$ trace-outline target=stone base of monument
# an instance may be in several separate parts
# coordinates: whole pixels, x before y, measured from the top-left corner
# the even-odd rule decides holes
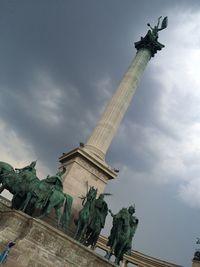
[[[193,260],[192,263],[192,267],[200,267],[200,261]]]
[[[15,210],[11,210],[5,206],[1,204],[0,213],[0,251],[2,251],[10,240],[15,241],[16,239],[16,245],[12,248],[7,262],[5,266],[8,267],[69,267],[108,267],[115,266],[114,264],[108,261],[93,251],[80,244],[62,232],[51,226],[45,222],[31,217],[21,212]]]
[[[52,217],[48,218],[45,218],[45,221],[39,220],[29,216],[24,213],[10,209],[10,201],[1,196],[0,197],[0,253],[4,250],[9,241],[16,241],[16,245],[11,250],[8,260],[5,265],[5,267],[87,267],[114,267],[115,265],[86,247],[77,242],[61,231],[52,226],[55,222]],[[182,266],[171,263],[149,256],[137,251],[132,250],[130,255],[125,255],[120,267],[127,267],[129,263],[135,266],[146,267],[180,267]],[[109,249],[106,244],[108,240],[106,236],[100,236],[97,243],[96,247],[105,252]],[[200,267],[199,261],[193,261],[192,267]]]

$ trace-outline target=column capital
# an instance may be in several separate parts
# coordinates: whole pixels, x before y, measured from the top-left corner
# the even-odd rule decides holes
[[[136,47],[137,51],[141,49],[148,49],[151,53],[151,57],[154,57],[155,54],[163,48],[165,47],[165,46],[157,41],[152,34],[150,30],[149,30],[145,36],[146,37],[141,37],[140,41],[134,43],[135,45],[135,49]]]

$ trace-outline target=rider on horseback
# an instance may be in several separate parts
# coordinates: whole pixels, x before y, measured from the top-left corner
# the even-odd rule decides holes
[[[48,175],[46,179],[41,180],[39,185],[35,191],[36,194],[38,198],[36,203],[36,207],[40,209],[44,209],[47,204],[49,200],[49,199],[55,190],[57,190],[63,192],[63,189],[62,176],[64,173],[66,169],[64,167],[63,170],[56,173],[56,175],[52,176]]]
[[[103,194],[103,193],[99,195],[99,196],[94,202],[93,209],[90,216],[90,222],[87,228],[87,230],[84,244],[87,246],[91,246],[93,249],[95,246],[97,241],[100,234],[102,228],[104,227],[107,214],[108,214],[108,206],[104,199],[104,197],[105,195],[109,195],[111,194]]]
[[[116,258],[114,263],[118,264],[123,259],[123,255],[131,251],[132,244],[132,240],[136,230],[139,220],[134,216],[133,215],[135,212],[135,206],[131,206],[127,209],[128,208],[123,208],[116,214],[115,215],[109,210],[110,213],[113,218],[113,226],[111,230],[110,235],[108,238],[107,246],[111,247],[110,251],[108,251],[105,257],[109,260],[113,252]]]
[[[35,167],[37,161],[33,161],[28,165],[22,168],[15,168],[15,178],[16,176],[15,182],[13,185],[13,191],[16,192],[13,197],[12,202],[12,208],[25,210],[24,208],[26,201],[27,196],[31,189],[34,183],[38,180]],[[28,209],[26,212],[30,215],[31,215],[33,207],[35,200],[36,199],[32,197],[32,201],[30,201],[30,204]]]
[[[57,172],[55,176],[50,176],[48,175],[46,179],[45,179],[42,181],[48,184],[52,185],[53,188],[58,190],[63,191],[63,188],[62,175],[65,173],[66,169],[64,166],[62,170]]]
[[[132,242],[134,235],[136,231],[137,225],[138,227],[139,219],[135,216],[132,215],[135,213],[135,204],[134,206],[130,206],[128,209],[129,215],[130,231],[130,236],[125,249],[124,253],[130,253],[131,251],[132,246]]]

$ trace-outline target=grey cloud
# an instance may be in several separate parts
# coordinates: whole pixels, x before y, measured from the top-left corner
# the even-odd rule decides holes
[[[57,166],[57,160],[60,154],[76,147],[81,140],[85,142],[99,116],[99,111],[105,104],[107,100],[95,85],[105,77],[110,77],[110,90],[112,94],[135,53],[133,45],[147,30],[146,22],[154,24],[159,15],[166,15],[167,9],[180,4],[180,1],[150,1],[114,0],[83,0],[56,1],[46,0],[40,1],[20,0],[18,1],[0,1],[0,113],[8,128],[13,130],[26,142],[32,146],[38,159],[54,173]],[[173,222],[163,222],[165,218],[174,217],[174,234],[183,220],[185,224],[181,229],[187,226],[188,218],[185,222],[183,216],[184,210],[187,217],[194,216],[195,212],[183,208],[179,202],[174,202],[167,197],[175,195],[175,189],[155,188],[153,184],[145,184],[145,174],[159,162],[159,154],[151,149],[142,149],[151,142],[151,137],[148,138],[138,131],[129,131],[132,124],[142,127],[156,127],[166,135],[176,139],[169,127],[165,127],[160,121],[158,101],[163,93],[159,83],[152,78],[160,73],[155,73],[151,67],[150,63],[146,71],[119,133],[113,142],[107,157],[107,161],[117,167],[130,169],[130,173],[122,173],[120,179],[112,182],[108,186],[108,191],[115,193],[113,198],[108,201],[115,210],[135,200],[138,214],[141,219],[141,227],[136,237],[137,241],[135,248],[147,253],[183,264],[188,263],[192,256],[191,243],[188,248],[186,243],[193,238],[189,230],[185,235],[184,246],[179,247],[177,241],[173,252],[169,247],[169,243],[174,241],[173,237],[162,246],[153,243],[158,231],[162,231],[164,239],[173,226]],[[62,97],[58,104],[59,108],[60,120],[58,124],[54,126],[44,121],[37,112],[42,109],[33,91],[38,91],[43,84],[38,78],[38,73],[51,78],[52,84],[61,91]],[[185,1],[181,1],[181,7],[188,5],[195,9],[200,1],[192,1],[192,5]],[[163,211],[163,205],[158,201],[163,202],[164,207],[167,211],[164,218],[160,218]],[[137,182],[138,174],[143,175],[141,181]],[[181,207],[181,215],[174,212]],[[180,252],[181,248],[186,256],[182,257]],[[193,226],[197,233],[197,225],[193,223]],[[177,235],[182,238],[182,231]],[[119,135],[125,134],[125,139]],[[166,224],[158,229],[162,223]],[[155,217],[154,221],[151,216]]]

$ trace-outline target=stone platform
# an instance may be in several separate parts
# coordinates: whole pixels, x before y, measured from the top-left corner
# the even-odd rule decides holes
[[[109,267],[116,266],[105,259],[91,250],[83,246],[65,234],[46,223],[41,220],[35,219],[21,212],[13,210],[14,211],[8,210],[0,211],[0,250],[2,251],[6,245],[10,240],[16,240],[16,245],[12,248],[7,262],[5,266],[8,267],[77,267]]]
[[[3,250],[9,241],[16,241],[16,245],[12,248],[7,262],[4,267],[87,267],[114,267],[115,265],[93,251],[87,248],[48,223],[54,224],[54,221],[47,222],[33,218],[21,212],[10,209],[10,201],[1,196],[0,197],[0,251]],[[139,267],[180,267],[182,266],[171,263],[149,256],[137,251],[132,250],[130,255],[125,255],[120,267],[127,267],[129,263]],[[96,246],[98,248],[105,253],[109,248],[106,246],[108,237],[100,236]],[[200,266],[194,262],[193,262],[194,267]]]

